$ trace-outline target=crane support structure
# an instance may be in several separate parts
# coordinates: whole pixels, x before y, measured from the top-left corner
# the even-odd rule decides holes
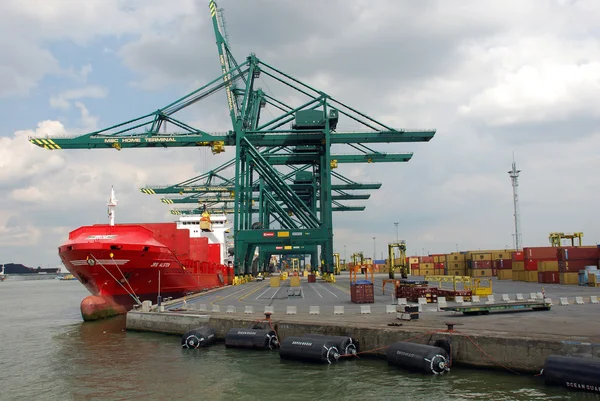
[[[223,18],[214,0],[210,0],[209,5],[222,75],[177,100],[153,112],[94,132],[70,138],[46,136],[29,138],[31,143],[49,150],[64,149],[123,149],[189,147],[210,147],[213,154],[224,152],[227,147],[235,148],[235,157],[229,166],[234,170],[232,179],[216,174],[205,177],[197,177],[176,185],[147,187],[140,190],[148,194],[177,194],[182,195],[227,193],[233,196],[233,208],[226,211],[234,213],[234,268],[236,276],[251,274],[253,256],[257,247],[304,247],[313,258],[312,269],[320,268],[328,276],[334,272],[332,211],[337,210],[352,210],[350,206],[341,205],[334,199],[335,191],[378,189],[382,184],[360,184],[333,172],[340,163],[409,162],[413,153],[386,153],[367,146],[371,144],[418,142],[428,142],[435,136],[435,129],[398,129],[383,123],[259,59],[255,54],[250,54],[241,64],[236,61],[226,40]],[[220,91],[225,92],[232,129],[225,132],[210,133],[184,121],[181,111]],[[331,154],[331,145],[345,145],[357,153],[351,154]],[[281,98],[294,99],[297,104],[291,105],[275,97],[271,91],[276,85]],[[271,80],[268,94],[258,86],[264,80]],[[291,173],[283,174],[277,167],[293,168]],[[345,122],[352,124],[352,129],[339,129]],[[264,118],[263,109],[268,109],[270,118]],[[318,246],[320,254],[317,260],[315,253]],[[269,253],[261,250],[263,257]]]
[[[396,243],[392,243],[388,244],[389,275],[389,279],[394,279],[396,266],[395,261],[395,252],[396,248],[399,252],[398,258],[400,261],[398,265],[402,278],[407,278],[409,273],[408,268],[406,261],[406,245],[405,241],[400,241]]]

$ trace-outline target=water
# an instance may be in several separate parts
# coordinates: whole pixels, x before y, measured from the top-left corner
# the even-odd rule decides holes
[[[600,397],[590,394],[569,392],[560,388],[547,387],[538,379],[528,375],[517,376],[510,373],[479,371],[454,367],[448,376],[432,376],[407,373],[388,366],[385,361],[372,359],[348,360],[329,366],[280,361],[277,353],[226,349],[223,345],[201,350],[185,350],[180,348],[180,337],[124,331],[124,317],[95,322],[82,323],[79,311],[79,302],[88,293],[78,281],[43,281],[0,282],[0,400],[270,400],[353,400],[364,398],[384,400],[596,400]]]

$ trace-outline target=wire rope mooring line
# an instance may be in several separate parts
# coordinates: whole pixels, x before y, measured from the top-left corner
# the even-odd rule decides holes
[[[129,281],[122,272],[118,265],[111,254],[111,256],[110,257],[113,262],[115,266],[118,270],[129,287],[129,288],[135,297],[139,300],[139,298],[133,289]]]
[[[521,374],[511,369],[497,361],[490,355],[481,348],[470,336],[466,336],[467,339],[482,353],[489,358],[495,363],[499,366],[517,375]]]
[[[123,286],[121,282],[114,277],[110,272],[94,255],[90,254],[91,257],[118,283],[127,293],[127,294],[131,296],[138,305],[142,305],[139,299],[132,294],[131,294],[127,288]]]

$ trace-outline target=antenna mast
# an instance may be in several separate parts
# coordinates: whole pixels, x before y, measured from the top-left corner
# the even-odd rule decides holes
[[[114,210],[117,205],[117,201],[115,197],[115,194],[114,189],[111,185],[111,194],[107,205],[108,207],[108,212],[109,222],[110,226],[114,226],[115,218],[115,212]]]
[[[515,248],[517,251],[522,250],[522,244],[520,215],[519,210],[518,187],[518,182],[519,174],[522,170],[517,170],[513,151],[513,156],[512,169],[508,172],[511,179],[513,191],[514,213],[514,219],[515,231],[514,235],[515,239]]]

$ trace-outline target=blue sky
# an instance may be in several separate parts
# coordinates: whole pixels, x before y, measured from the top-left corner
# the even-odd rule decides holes
[[[373,253],[372,239],[375,235],[377,259],[395,237],[395,222],[400,222],[400,237],[407,241],[409,253],[448,252],[456,250],[503,248],[512,244],[512,191],[508,174],[514,150],[521,170],[521,208],[524,243],[533,246],[547,245],[549,231],[584,231],[584,244],[600,242],[600,227],[596,212],[599,131],[600,47],[596,26],[600,3],[593,1],[460,1],[451,3],[433,0],[418,2],[381,1],[366,7],[364,2],[352,0],[304,5],[262,0],[257,5],[223,0],[231,45],[238,60],[254,51],[261,59],[387,123],[403,128],[437,128],[436,137],[428,144],[382,145],[391,152],[415,151],[410,163],[341,166],[339,172],[359,182],[383,182],[382,189],[373,192],[363,213],[343,213],[334,215],[336,251]],[[5,56],[0,66],[0,106],[4,112],[0,130],[0,261],[44,266],[58,264],[56,248],[77,226],[106,222],[106,201],[112,184],[117,190],[119,222],[170,221],[169,206],[137,189],[146,184],[174,183],[201,173],[232,158],[233,149],[215,157],[204,149],[117,151],[42,151],[26,142],[27,135],[51,133],[74,135],[105,127],[153,111],[220,75],[207,1],[182,0],[176,8],[157,0],[99,1],[79,2],[52,0],[31,8],[25,2],[7,1],[0,4],[0,50]],[[190,122],[207,131],[229,129],[225,95],[220,93],[186,113]],[[264,87],[277,92],[272,83]]]

